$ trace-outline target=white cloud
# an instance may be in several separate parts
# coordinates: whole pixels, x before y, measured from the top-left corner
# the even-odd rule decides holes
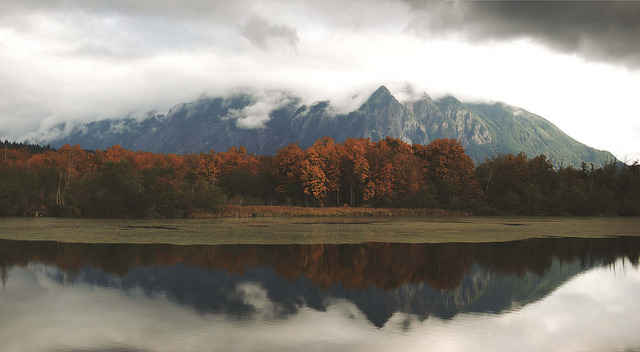
[[[270,119],[270,112],[287,104],[293,102],[291,97],[281,92],[269,91],[256,94],[257,101],[253,104],[246,107],[240,111],[235,111],[233,117],[237,118],[237,126],[241,128],[251,129],[254,128],[263,128],[265,123]]]

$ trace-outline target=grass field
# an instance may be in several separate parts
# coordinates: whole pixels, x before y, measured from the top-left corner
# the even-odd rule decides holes
[[[312,207],[290,206],[256,205],[225,205],[218,208],[216,213],[192,214],[196,218],[240,218],[263,217],[271,218],[276,217],[369,217],[373,216],[378,217],[385,217],[390,216],[394,217],[411,216],[452,215],[468,215],[464,212],[454,211],[439,209],[429,209],[385,208],[355,207]]]
[[[426,216],[422,217],[318,217],[194,219],[158,220],[31,218],[0,218],[0,238],[19,240],[45,240],[65,242],[104,243],[146,243],[191,244],[284,244],[390,242],[420,243],[459,242],[497,242],[539,237],[583,237],[640,236],[640,218],[624,218],[620,217],[606,218],[494,217],[450,216]]]

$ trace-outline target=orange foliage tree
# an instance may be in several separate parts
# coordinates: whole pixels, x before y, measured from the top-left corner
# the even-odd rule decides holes
[[[336,203],[339,203],[340,177],[340,165],[343,152],[341,145],[337,144],[330,137],[325,137],[315,142],[310,148],[305,151],[305,157],[302,167],[302,180],[305,193],[316,199],[321,205],[326,204],[327,197],[329,193],[335,193],[336,197]]]
[[[479,190],[477,184],[473,179],[474,169],[474,164],[470,157],[466,154],[464,148],[459,141],[452,139],[437,139],[425,147],[415,147],[414,151],[420,159],[425,170],[425,181],[430,182],[438,188],[441,203],[446,204],[461,197],[472,198],[477,198],[479,195]]]
[[[278,183],[277,192],[293,197],[301,195],[304,191],[300,192],[303,188],[302,183],[302,167],[305,155],[301,148],[296,144],[290,144],[285,147],[278,150],[274,158],[275,170],[276,174],[275,177]]]
[[[438,139],[426,146],[406,143],[400,139],[388,138],[375,142],[365,138],[348,138],[341,144],[325,136],[304,151],[295,143],[279,149],[274,156],[249,154],[244,147],[233,147],[226,151],[179,155],[129,151],[117,145],[102,151],[88,152],[79,147],[66,145],[58,150],[10,147],[6,143],[0,155],[0,215],[25,214],[45,208],[53,215],[96,216],[177,216],[210,211],[223,202],[258,204],[316,205],[337,204],[414,207],[462,209],[493,213],[500,212],[535,214],[640,214],[639,169],[637,165],[623,166],[613,163],[599,169],[583,165],[582,170],[569,167],[556,170],[544,155],[529,159],[522,153],[515,155],[499,155],[475,167],[459,141],[452,139]]]
[[[367,152],[371,146],[370,139],[358,138],[359,139],[347,138],[343,144],[344,151],[341,164],[341,173],[344,187],[348,188],[349,204],[355,206],[357,193],[364,197],[365,185],[369,178],[370,170],[369,162],[366,157]]]

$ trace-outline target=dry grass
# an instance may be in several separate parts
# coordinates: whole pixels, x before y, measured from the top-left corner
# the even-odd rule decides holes
[[[200,213],[192,214],[192,218],[246,218],[265,217],[269,218],[282,217],[396,217],[419,216],[436,216],[469,215],[464,212],[451,211],[440,209],[415,209],[393,208],[346,207],[314,207],[280,206],[254,205],[248,206],[227,205],[219,207],[216,213]]]
[[[187,219],[111,219],[25,218],[0,218],[0,238],[18,240],[42,240],[66,242],[105,243],[163,243],[187,245],[194,244],[292,244],[387,242],[412,243],[469,242],[488,242],[511,241],[529,238],[550,237],[583,237],[640,236],[640,218],[629,218],[615,217],[609,218],[493,217],[460,216],[388,217],[304,217]]]

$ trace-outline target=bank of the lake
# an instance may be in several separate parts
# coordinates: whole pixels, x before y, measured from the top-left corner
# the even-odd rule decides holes
[[[263,217],[267,218],[280,217],[403,217],[446,216],[463,216],[474,215],[468,211],[461,211],[432,208],[394,208],[372,207],[363,206],[359,207],[341,206],[343,207],[314,207],[292,206],[260,205],[224,205],[216,208],[216,212],[194,212],[188,217],[195,218],[259,218]]]
[[[0,239],[88,243],[161,243],[185,245],[190,244],[294,244],[388,242],[411,243],[473,242],[500,242],[531,238],[558,237],[578,237],[589,238],[619,236],[640,236],[640,218],[612,217],[605,218],[595,217],[580,218],[574,217],[487,217],[465,216],[427,216],[423,217],[307,217],[199,219],[78,219],[56,218],[0,218]]]

